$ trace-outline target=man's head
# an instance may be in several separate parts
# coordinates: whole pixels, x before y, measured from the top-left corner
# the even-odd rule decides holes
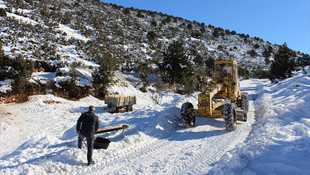
[[[92,104],[90,107],[89,105],[89,112],[93,112],[94,114],[95,110],[95,108]]]

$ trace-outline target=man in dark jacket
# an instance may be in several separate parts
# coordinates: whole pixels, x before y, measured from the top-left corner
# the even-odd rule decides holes
[[[98,116],[95,115],[95,107],[93,106],[89,106],[89,108],[88,112],[83,113],[79,118],[77,122],[76,130],[79,135],[78,144],[78,146],[81,150],[83,138],[84,139],[85,137],[87,141],[87,149],[88,147],[87,155],[88,165],[94,164],[94,160],[93,162],[92,157],[94,139],[94,135],[95,133],[98,129],[99,125]]]

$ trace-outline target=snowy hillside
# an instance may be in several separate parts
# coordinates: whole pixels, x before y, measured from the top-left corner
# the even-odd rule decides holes
[[[57,96],[69,99],[78,99],[91,94],[97,97],[103,97],[101,86],[102,80],[94,80],[91,73],[104,65],[110,69],[101,72],[97,77],[107,77],[101,73],[116,71],[128,73],[139,74],[140,78],[154,75],[158,77],[162,76],[164,82],[173,84],[177,82],[169,82],[166,68],[170,66],[169,60],[176,60],[169,57],[171,50],[181,56],[184,63],[174,63],[171,68],[177,72],[179,65],[182,69],[188,68],[187,72],[182,74],[178,72],[178,82],[181,88],[193,89],[198,87],[199,82],[205,69],[212,67],[214,60],[237,60],[240,68],[239,75],[245,78],[254,77],[267,78],[269,65],[279,50],[280,46],[274,45],[259,38],[209,25],[176,17],[161,13],[122,7],[116,5],[103,3],[97,0],[60,0],[48,1],[28,0],[24,1],[8,0],[0,0],[0,56],[3,61],[0,65],[0,97],[23,94],[28,95],[51,93]],[[310,57],[301,53],[292,51],[292,60],[298,59],[302,60]],[[77,77],[73,77],[70,73],[79,71]],[[194,83],[183,82],[179,80],[190,80]],[[76,95],[76,91],[80,91],[80,95]],[[20,63],[22,59],[26,63]],[[47,81],[45,75],[49,76]]]
[[[309,174],[310,145],[310,119],[309,102],[310,70],[306,69],[305,75],[302,71],[296,73],[294,77],[276,84],[271,84],[266,80],[249,80],[241,81],[242,90],[249,92],[250,103],[247,123],[239,122],[236,130],[228,133],[224,128],[224,123],[222,119],[212,119],[198,118],[195,128],[184,128],[178,125],[179,114],[181,105],[187,101],[197,104],[197,96],[184,96],[166,91],[160,104],[156,104],[152,101],[151,93],[143,93],[133,88],[110,87],[115,91],[124,91],[128,94],[136,95],[138,100],[132,112],[120,114],[111,114],[104,111],[105,106],[104,102],[89,96],[78,101],[70,101],[50,95],[43,95],[31,96],[30,101],[22,104],[1,104],[0,131],[1,142],[0,147],[0,174],[140,174],[271,174]],[[100,122],[100,127],[128,124],[130,127],[123,132],[119,131],[96,135],[109,138],[112,142],[107,150],[94,150],[94,159],[97,163],[91,167],[86,166],[86,147],[81,150],[77,148],[77,136],[75,130],[76,120],[91,104],[95,106]],[[55,101],[51,104],[45,104],[46,100]]]
[[[28,1],[0,0],[0,8],[6,9],[6,17],[0,17],[0,34],[3,45],[3,49],[7,55],[13,56],[23,55],[24,58],[39,62],[43,61],[58,67],[70,66],[74,63],[78,63],[82,66],[89,67],[98,62],[103,57],[110,55],[117,60],[119,70],[136,71],[139,64],[146,63],[153,69],[157,68],[157,64],[161,61],[163,54],[171,43],[176,40],[181,41],[186,49],[186,53],[193,62],[202,59],[203,62],[210,58],[217,59],[231,59],[238,60],[242,67],[254,72],[264,68],[268,68],[268,65],[277,51],[279,47],[256,37],[244,34],[240,34],[235,31],[225,30],[221,28],[194,21],[190,21],[160,13],[121,7],[96,1],[77,0],[65,1],[61,0],[49,1],[40,1],[34,0]]]

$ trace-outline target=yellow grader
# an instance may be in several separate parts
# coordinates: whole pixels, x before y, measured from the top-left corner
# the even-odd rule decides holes
[[[243,121],[247,121],[248,103],[248,94],[245,92],[240,92],[240,84],[238,76],[238,66],[237,61],[232,60],[230,61],[214,61],[214,76],[212,84],[206,85],[206,77],[204,77],[204,89],[198,96],[198,109],[194,109],[192,104],[188,102],[184,103],[181,108],[181,118],[183,122],[186,127],[195,127],[195,117],[216,118],[224,118],[225,122],[225,126],[226,130],[231,131],[235,130],[237,125],[237,120]]]

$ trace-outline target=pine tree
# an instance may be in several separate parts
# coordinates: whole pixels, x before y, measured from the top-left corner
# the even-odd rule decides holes
[[[116,66],[116,62],[114,58],[111,57],[113,56],[106,56],[99,62],[100,66],[93,74],[93,83],[92,81],[94,88],[98,91],[97,93],[98,95],[104,97],[106,92],[106,90],[109,84],[112,82],[114,74],[114,70]]]
[[[272,62],[270,70],[271,78],[272,82],[275,79],[284,79],[292,76],[292,71],[294,71],[295,67],[295,61],[296,53],[287,47],[285,43],[282,47],[281,45],[278,52],[275,56],[274,59]]]
[[[184,72],[189,61],[187,57],[185,55],[185,51],[183,45],[183,43],[178,41],[175,41],[169,45],[168,49],[164,54],[163,62],[161,66],[160,67],[161,69],[164,73],[164,78],[163,76],[164,81],[168,82],[169,83],[175,83],[183,76],[181,76],[183,72]]]
[[[164,54],[163,62],[160,66],[160,68],[163,73],[163,80],[169,83],[174,84],[180,84],[185,86],[185,89],[189,89],[190,90],[185,93],[192,93],[194,88],[198,82],[195,75],[193,70],[193,66],[189,59],[186,55],[185,50],[183,46],[183,43],[179,41],[175,41],[169,45],[168,49]],[[192,83],[187,83],[190,82]]]
[[[140,77],[142,81],[146,84],[150,83],[149,82],[148,77],[149,79],[150,72],[151,72],[149,67],[148,65],[150,64],[144,63],[140,63],[138,66],[138,73],[140,73]]]

